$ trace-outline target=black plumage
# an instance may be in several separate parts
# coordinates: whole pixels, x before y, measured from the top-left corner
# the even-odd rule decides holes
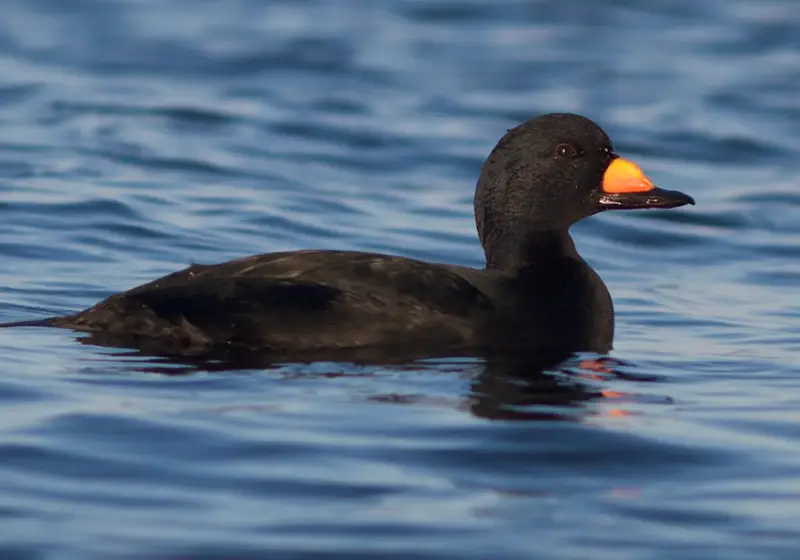
[[[589,119],[571,114],[551,114],[532,119],[509,131],[492,151],[482,169],[475,193],[476,224],[487,261],[483,270],[385,255],[342,251],[300,251],[259,255],[215,265],[196,265],[109,298],[78,314],[18,324],[63,327],[124,340],[158,340],[160,347],[179,352],[194,352],[229,347],[281,353],[360,348],[413,349],[415,353],[512,350],[607,351],[612,345],[615,317],[610,294],[599,276],[577,253],[568,230],[576,221],[614,205],[627,207],[671,207],[693,202],[684,194],[656,189],[643,193],[608,193],[602,184],[615,155],[607,135]]]

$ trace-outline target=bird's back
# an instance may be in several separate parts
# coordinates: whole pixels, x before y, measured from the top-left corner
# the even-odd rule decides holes
[[[52,325],[112,335],[155,337],[181,347],[196,348],[224,345],[284,351],[297,351],[314,349],[426,344],[444,346],[471,345],[484,336],[483,330],[492,312],[492,301],[452,267],[393,256],[340,251],[299,251],[260,255],[213,265],[195,265],[123,293],[117,294],[78,314],[52,320]]]

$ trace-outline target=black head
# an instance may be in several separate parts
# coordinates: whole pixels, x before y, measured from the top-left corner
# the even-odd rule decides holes
[[[508,131],[492,151],[484,165],[476,189],[474,204],[478,230],[490,267],[501,253],[513,260],[520,260],[526,244],[539,232],[567,232],[570,226],[583,218],[606,209],[669,208],[695,202],[688,195],[656,188],[636,165],[617,156],[606,133],[590,119],[574,114],[548,114],[530,120]]]

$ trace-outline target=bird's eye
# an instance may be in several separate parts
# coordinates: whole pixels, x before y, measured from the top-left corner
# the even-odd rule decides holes
[[[578,151],[571,145],[566,143],[564,144],[559,144],[556,149],[556,156],[563,158],[573,158],[579,155]]]

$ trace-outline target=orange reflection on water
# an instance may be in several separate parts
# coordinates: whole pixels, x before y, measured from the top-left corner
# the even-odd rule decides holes
[[[634,415],[634,413],[621,409],[613,408],[603,411],[603,415],[611,417],[629,417]]]

